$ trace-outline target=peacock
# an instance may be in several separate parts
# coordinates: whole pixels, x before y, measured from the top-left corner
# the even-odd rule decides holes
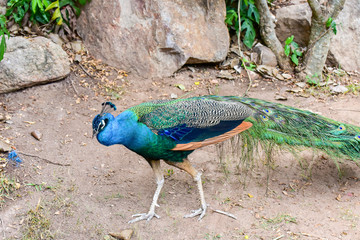
[[[128,222],[132,223],[143,220],[150,221],[153,217],[160,218],[155,212],[159,195],[164,183],[164,178],[160,168],[160,159],[168,164],[183,170],[190,174],[195,181],[200,195],[200,208],[183,217],[191,217],[199,216],[199,220],[203,219],[208,206],[205,200],[201,178],[201,173],[194,168],[187,158],[194,150],[204,146],[221,142],[237,135],[241,136],[245,139],[250,139],[249,143],[256,143],[261,142],[270,145],[293,148],[306,147],[323,151],[335,159],[347,159],[355,161],[360,160],[360,128],[353,125],[341,123],[311,112],[276,103],[266,101],[258,99],[232,96],[219,96],[211,95],[172,100],[157,100],[143,103],[132,107],[124,111],[115,117],[110,113],[117,108],[112,102],[104,102],[100,114],[96,115],[92,122],[93,134],[101,144],[108,146],[116,144],[121,144],[145,158],[152,168],[155,175],[157,186],[149,211],[145,213],[133,215],[134,219]]]

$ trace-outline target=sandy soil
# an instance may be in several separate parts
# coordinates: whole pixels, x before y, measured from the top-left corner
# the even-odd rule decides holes
[[[360,239],[360,170],[354,163],[346,161],[340,164],[342,176],[341,178],[334,162],[321,154],[303,153],[299,159],[294,158],[291,154],[284,152],[275,155],[269,171],[263,156],[258,159],[251,170],[237,169],[238,159],[231,157],[230,151],[219,161],[219,146],[205,147],[194,152],[189,158],[202,173],[206,200],[212,208],[230,212],[239,218],[235,220],[210,210],[202,220],[182,218],[191,210],[199,207],[197,188],[190,176],[163,163],[162,167],[166,178],[159,200],[160,207],[157,211],[161,218],[128,225],[132,214],[147,212],[156,186],[151,168],[141,157],[121,146],[104,147],[91,137],[92,133],[91,120],[100,111],[104,96],[93,91],[94,79],[71,76],[65,80],[0,96],[0,101],[4,107],[0,110],[11,115],[11,123],[0,123],[3,137],[9,138],[24,161],[21,167],[6,166],[6,174],[18,178],[22,187],[0,208],[0,239],[24,239],[31,225],[30,210],[41,213],[41,219],[46,219],[48,224],[42,228],[44,239],[86,239],[112,239],[106,234],[127,229],[135,230],[132,239],[309,239]],[[216,79],[216,69],[202,66],[193,72],[189,70],[180,71],[175,77],[151,80],[142,80],[129,75],[122,89],[123,93],[118,100],[113,100],[120,112],[131,106],[152,99],[168,98],[171,93],[190,96],[209,94],[230,95],[242,95],[247,87],[247,81]],[[273,101],[276,93],[287,95],[289,100],[281,103],[311,110],[340,121],[360,126],[360,97],[348,94],[344,96],[317,98],[296,97],[284,91],[289,87],[286,82],[260,80],[248,96]],[[43,134],[41,141],[37,141],[29,134],[36,129]],[[185,92],[173,85],[182,84],[191,92]],[[70,166],[60,166],[52,163],[70,164]]]

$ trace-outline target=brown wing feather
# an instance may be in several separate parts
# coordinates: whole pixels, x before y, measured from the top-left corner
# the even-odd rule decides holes
[[[178,144],[171,150],[176,151],[183,151],[194,150],[198,148],[217,143],[224,141],[238,134],[243,131],[247,130],[248,129],[252,126],[252,123],[248,122],[243,122],[235,128],[221,135],[207,139],[203,141],[199,142],[192,142],[184,144]]]

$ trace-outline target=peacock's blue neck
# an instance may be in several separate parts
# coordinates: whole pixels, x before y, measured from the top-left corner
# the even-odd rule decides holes
[[[111,114],[109,123],[104,130],[100,132],[97,136],[98,141],[102,144],[108,146],[116,144],[121,144],[134,151],[143,148],[147,145],[153,134],[149,128],[142,124],[137,121],[137,117],[134,112],[128,110],[123,112],[114,118]]]

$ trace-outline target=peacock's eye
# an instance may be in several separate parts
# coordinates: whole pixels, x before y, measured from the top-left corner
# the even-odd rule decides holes
[[[102,130],[106,125],[106,124],[105,120],[101,120],[101,121],[99,125],[99,130]]]

